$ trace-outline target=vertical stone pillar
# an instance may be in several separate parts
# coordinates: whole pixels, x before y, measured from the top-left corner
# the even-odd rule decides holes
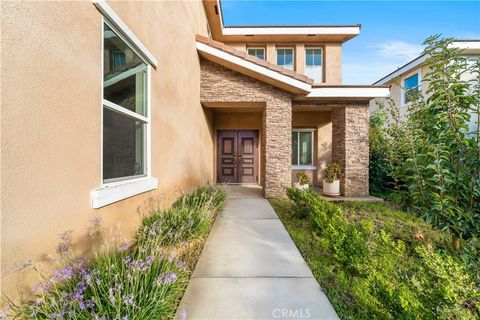
[[[264,112],[263,121],[264,142],[263,146],[264,150],[264,193],[266,198],[280,197],[284,195],[284,188],[291,185],[291,141],[292,119],[292,109],[291,98],[285,96],[283,97],[276,97],[266,102],[266,107]]]
[[[357,105],[359,106],[334,107],[332,111],[332,161],[338,162],[344,169],[344,176],[341,180],[341,194],[347,196],[369,196],[369,126],[368,105]]]

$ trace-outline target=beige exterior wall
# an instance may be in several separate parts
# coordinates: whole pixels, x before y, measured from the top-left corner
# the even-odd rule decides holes
[[[296,174],[298,171],[302,171],[306,173],[315,186],[322,186],[323,171],[331,160],[332,146],[332,126],[330,114],[330,111],[321,112],[307,111],[294,111],[292,118],[292,129],[309,128],[315,128],[314,137],[314,155],[316,170],[292,170],[292,181],[297,181]]]
[[[248,47],[265,47],[266,60],[271,63],[276,64],[276,47],[290,47],[294,48],[294,67],[296,72],[303,74],[305,74],[305,48],[309,47],[322,48],[323,54],[323,62],[324,68],[323,73],[324,83],[330,85],[338,85],[342,84],[342,43],[338,42],[330,42],[326,43],[257,43],[252,43],[251,45],[246,43],[226,43],[226,44],[238,50],[246,52]]]
[[[106,231],[120,221],[127,238],[139,222],[136,209],[146,198],[162,193],[169,199],[180,189],[213,180],[213,131],[211,113],[204,111],[200,104],[200,67],[195,45],[195,34],[207,35],[207,25],[202,2],[110,2],[111,6],[135,34],[159,61],[159,68],[151,71],[152,133],[152,176],[159,178],[159,188],[155,191],[136,196],[99,209],[92,209],[90,205],[90,190],[101,185],[101,134],[102,16],[90,2],[12,2],[2,2],[1,38],[2,42],[1,81],[2,85],[1,134],[2,153],[1,164],[1,245],[2,291],[14,298],[29,291],[33,278],[33,271],[27,270],[10,273],[14,265],[29,260],[35,263],[48,261],[48,255],[54,254],[58,233],[67,230],[73,230],[75,250],[82,252],[85,247],[85,231],[93,215],[102,217]]]
[[[325,67],[324,76],[325,74],[324,80],[326,84],[333,85],[338,85],[342,84],[342,43],[326,43],[324,49],[325,47],[324,58]]]

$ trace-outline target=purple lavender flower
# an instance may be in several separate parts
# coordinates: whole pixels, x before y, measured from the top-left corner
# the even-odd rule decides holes
[[[129,320],[129,319],[128,315],[127,315],[123,317],[122,320]]]
[[[113,304],[115,304],[116,299],[114,295],[114,290],[113,288],[109,288],[109,301]]]
[[[140,259],[132,261],[130,257],[123,258],[123,262],[128,265],[130,269],[134,272],[135,272],[139,271],[144,272],[148,269],[155,259],[154,255],[149,256],[144,260]]]
[[[187,312],[186,310],[181,310],[178,312],[178,316],[179,320],[186,320]]]
[[[0,309],[0,320],[6,320],[10,310],[9,307],[4,307]]]
[[[160,285],[169,284],[175,283],[177,279],[177,275],[175,273],[169,272],[167,272],[160,275],[160,276],[156,278],[156,284],[160,286]]]
[[[124,295],[122,298],[123,302],[127,305],[132,305],[133,303],[133,294],[127,294],[129,295]]]
[[[67,254],[70,249],[72,240],[72,231],[70,230],[68,231],[66,231],[60,234],[59,235],[60,242],[58,244],[56,250],[57,253],[62,255],[63,254]]]
[[[98,227],[100,226],[102,222],[102,218],[98,216],[94,216],[91,220],[91,222],[94,227]]]
[[[69,266],[68,266],[61,269],[55,271],[54,275],[51,277],[50,281],[53,283],[57,283],[61,281],[67,280],[73,278],[74,274],[74,272],[73,267]]]
[[[119,248],[120,248],[121,251],[126,251],[130,248],[131,244],[125,241],[121,243]]]

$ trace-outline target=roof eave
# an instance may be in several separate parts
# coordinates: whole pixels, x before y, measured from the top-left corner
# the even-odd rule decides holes
[[[310,83],[298,80],[289,76],[254,63],[247,60],[211,46],[202,42],[198,41],[196,43],[197,50],[201,56],[208,60],[256,79],[270,84],[295,94],[308,94],[311,90],[312,87]]]

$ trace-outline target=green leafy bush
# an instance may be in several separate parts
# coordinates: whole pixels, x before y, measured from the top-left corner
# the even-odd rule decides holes
[[[355,319],[479,319],[480,303],[478,273],[454,251],[444,246],[446,237],[439,231],[432,230],[426,223],[419,221],[409,215],[396,212],[384,212],[391,218],[384,218],[376,213],[366,214],[361,212],[379,208],[380,205],[355,204],[342,206],[322,200],[316,192],[288,189],[287,194],[291,201],[290,206],[284,204],[280,207],[273,203],[287,228],[341,317]],[[299,218],[298,211],[306,214],[307,219]]]
[[[301,185],[309,184],[309,179],[305,172],[304,172],[301,171],[296,174],[297,180]]]
[[[332,184],[335,180],[339,180],[343,173],[342,168],[339,163],[334,162],[332,162],[327,165],[327,167],[324,171],[324,180]]]
[[[150,319],[170,319],[174,317],[178,302],[182,295],[194,265],[185,260],[195,254],[194,261],[198,256],[198,243],[203,243],[213,223],[216,212],[223,206],[226,195],[225,191],[219,187],[206,186],[184,195],[177,199],[170,209],[162,211],[152,206],[149,214],[142,220],[133,244],[124,243],[106,244],[96,252],[95,256],[89,260],[85,258],[75,258],[70,248],[71,238],[69,234],[63,234],[58,249],[61,260],[61,266],[52,276],[44,277],[37,287],[39,291],[34,300],[18,305],[11,304],[13,317],[28,319]],[[95,224],[98,236],[99,219]]]
[[[387,111],[383,103],[377,103],[377,110],[371,114],[369,121],[370,125],[369,130],[369,185],[370,193],[376,195],[384,195],[393,191],[393,179],[389,176],[392,169],[388,159],[390,152],[390,145],[387,139],[386,125],[388,120]]]
[[[453,242],[458,251],[460,240],[480,236],[480,122],[480,58],[469,67],[466,58],[461,55],[461,51],[452,46],[452,39],[441,39],[436,35],[426,40],[424,53],[428,57],[425,62],[429,70],[422,80],[421,86],[426,88],[424,95],[419,89],[407,107],[408,117],[400,118],[397,106],[387,105],[391,120],[385,127],[375,118],[372,129],[374,146],[372,150],[373,166],[371,179],[376,189],[381,188],[381,178],[384,174],[384,159],[386,154],[388,174],[394,179],[396,195],[404,207],[421,215],[429,222],[441,230],[447,230],[453,237]],[[474,74],[474,80],[464,81],[463,75],[467,72]],[[477,122],[473,130],[469,124],[472,118]],[[385,151],[379,144],[385,144]]]

